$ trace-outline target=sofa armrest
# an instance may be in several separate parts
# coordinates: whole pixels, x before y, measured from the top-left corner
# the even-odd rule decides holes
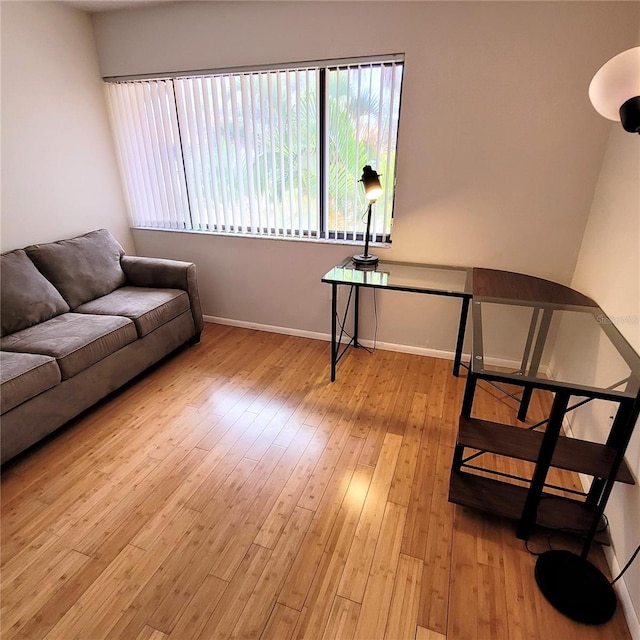
[[[201,333],[203,326],[203,320],[197,281],[196,265],[190,262],[165,259],[122,255],[121,260],[121,266],[126,276],[128,283],[134,286],[182,289],[188,293],[195,327],[197,334]]]

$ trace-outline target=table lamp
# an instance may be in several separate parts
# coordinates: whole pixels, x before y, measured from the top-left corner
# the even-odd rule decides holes
[[[363,172],[360,182],[362,182],[364,187],[365,195],[369,202],[367,210],[367,220],[364,252],[353,256],[353,261],[355,265],[362,266],[375,266],[379,260],[377,256],[369,254],[369,245],[372,209],[373,203],[382,195],[383,191],[379,179],[379,174],[369,165],[363,166]]]

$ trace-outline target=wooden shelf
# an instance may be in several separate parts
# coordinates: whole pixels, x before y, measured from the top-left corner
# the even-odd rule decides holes
[[[532,462],[536,462],[544,434],[527,429],[473,418],[461,417],[459,423],[458,444],[463,446]],[[560,436],[557,443],[551,463],[554,467],[587,474],[595,477],[608,479],[615,453],[613,449],[604,445],[564,436]],[[636,483],[627,463],[623,460],[616,477],[616,481],[631,484]]]
[[[452,470],[449,491],[449,501],[454,503],[473,508],[512,520],[520,520],[529,488],[472,474]],[[566,530],[573,533],[583,532],[586,537],[593,520],[593,512],[585,503],[543,492],[538,508],[536,525],[553,530]],[[602,531],[596,534],[595,540],[608,545],[609,541],[603,520]]]

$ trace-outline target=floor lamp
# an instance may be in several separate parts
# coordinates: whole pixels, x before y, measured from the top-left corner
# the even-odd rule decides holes
[[[574,620],[589,624],[603,624],[612,618],[616,610],[617,600],[612,584],[587,558],[589,548],[595,534],[593,527],[588,535],[581,556],[565,550],[549,550],[540,555],[536,563],[535,576],[539,588],[548,601],[563,614]],[[621,122],[624,130],[633,133],[640,133],[640,47],[635,47],[617,55],[602,66],[593,77],[588,92],[592,105],[599,114],[608,119]],[[636,400],[634,411],[636,420],[640,411]],[[614,468],[612,472],[614,477],[618,468]],[[602,498],[605,504],[609,494]]]
[[[372,211],[372,206],[383,192],[379,179],[379,175],[370,165],[366,165],[363,169],[363,173],[360,182],[362,182],[364,187],[365,195],[369,202],[366,214],[367,218],[364,253],[353,255],[353,261],[356,266],[375,266],[379,260],[377,256],[369,254],[369,245]]]

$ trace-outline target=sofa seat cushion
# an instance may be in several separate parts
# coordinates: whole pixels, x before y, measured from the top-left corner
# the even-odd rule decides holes
[[[61,294],[72,310],[81,304],[107,294],[126,283],[126,278],[120,264],[120,260],[125,251],[107,229],[101,229],[70,239],[51,243],[32,245],[25,248],[27,254],[39,269]]]
[[[1,410],[3,414],[9,411],[20,404],[57,385],[61,380],[61,373],[55,359],[49,356],[28,353],[6,352],[0,352],[0,400]]]
[[[0,349],[9,351],[47,355],[56,359],[62,375],[62,379],[68,379],[137,339],[137,335],[134,323],[129,318],[114,316],[67,313],[40,324],[5,337],[0,340]]]
[[[29,258],[24,250],[19,249],[2,255],[0,262],[0,298],[1,336],[13,333],[47,320],[53,317],[69,311],[69,306],[56,289],[43,275]]]
[[[135,324],[139,338],[143,337],[159,327],[189,310],[189,297],[185,291],[174,289],[165,289],[125,286],[97,299],[77,307],[73,312],[103,315],[120,315],[131,319]]]

